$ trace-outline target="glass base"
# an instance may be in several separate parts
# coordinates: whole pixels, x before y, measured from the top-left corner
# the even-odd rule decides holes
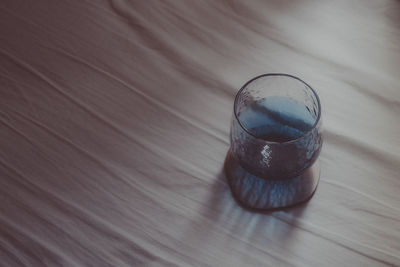
[[[319,182],[320,174],[320,165],[318,160],[301,175],[289,179],[277,180],[270,180],[253,175],[246,171],[239,163],[236,157],[229,150],[226,157],[224,167],[227,179],[231,189],[233,196],[240,205],[247,209],[260,210],[269,210],[286,208],[298,204],[302,203],[310,199],[313,195]]]

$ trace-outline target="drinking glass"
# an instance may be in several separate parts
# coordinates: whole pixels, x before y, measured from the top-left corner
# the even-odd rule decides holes
[[[307,83],[296,77],[288,74],[272,73],[257,76],[246,83],[236,95],[231,125],[230,140],[231,146],[225,161],[225,171],[233,196],[245,208],[265,210],[288,207],[308,200],[313,194],[318,184],[320,171],[317,159],[320,153],[323,142],[321,128],[321,108],[318,95]]]

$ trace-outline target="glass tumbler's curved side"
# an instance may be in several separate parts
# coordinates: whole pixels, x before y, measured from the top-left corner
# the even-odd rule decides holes
[[[231,148],[226,158],[225,167],[226,174],[234,196],[243,206],[256,209],[269,209],[290,206],[306,200],[311,197],[318,183],[319,177],[319,166],[317,161],[322,145],[322,139],[320,115],[321,111],[318,97],[312,88],[296,77],[283,74],[267,74],[255,78],[243,86],[236,96],[233,117],[231,125]]]
[[[302,137],[291,142],[279,143],[271,142],[252,136],[242,128],[234,116],[231,126],[231,150],[240,163],[248,172],[265,179],[276,180],[288,179],[296,176],[302,173],[315,162],[318,157],[322,147],[322,141],[321,124],[320,120],[311,131]]]

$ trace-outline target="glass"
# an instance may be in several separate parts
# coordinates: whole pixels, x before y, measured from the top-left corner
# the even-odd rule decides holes
[[[311,198],[318,184],[320,171],[317,159],[320,153],[322,145],[321,122],[321,108],[318,95],[307,83],[292,75],[272,73],[258,76],[247,82],[237,93],[234,104],[234,112],[231,125],[230,146],[225,163],[225,172],[233,195],[238,202],[246,208],[266,210],[287,207],[303,202]]]

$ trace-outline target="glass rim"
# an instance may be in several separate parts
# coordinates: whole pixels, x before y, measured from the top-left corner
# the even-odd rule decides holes
[[[319,96],[311,86],[301,79],[293,75],[284,73],[265,73],[267,74],[262,74],[255,77],[246,82],[240,89],[236,94],[234,102],[234,115],[240,126],[245,132],[256,139],[260,139],[269,144],[284,144],[293,143],[298,141],[306,136],[312,132],[320,121],[321,113],[321,106]],[[294,139],[282,142],[278,142],[265,140],[256,136],[243,125],[238,117],[236,110],[238,99],[244,89],[252,82],[258,79],[264,77],[268,76],[282,76],[292,78],[297,80],[304,84],[311,91],[315,97],[317,101],[318,110],[318,114],[316,119],[312,127],[300,136]]]

